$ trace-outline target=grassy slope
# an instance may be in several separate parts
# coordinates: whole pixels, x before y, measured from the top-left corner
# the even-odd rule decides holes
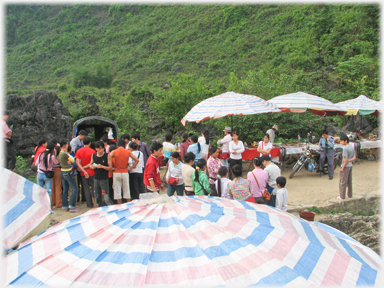
[[[151,91],[160,104],[177,91],[173,86],[167,93],[159,87],[165,81],[177,83],[179,79],[175,74],[182,72],[204,80],[203,90],[211,90],[218,94],[235,87],[237,92],[252,93],[267,99],[280,94],[301,90],[323,96],[336,102],[363,94],[378,98],[378,6],[346,5],[183,5],[39,5],[25,6],[7,5],[7,89],[25,95],[37,89],[56,90],[61,83],[71,84],[71,70],[77,67],[91,68],[98,62],[110,63],[114,77],[111,91],[92,90],[104,108],[102,114],[112,113],[112,118],[119,118],[110,111],[120,102],[131,104],[129,89],[134,88]],[[82,89],[70,89],[59,94],[65,100],[70,93],[81,94]],[[135,121],[140,122],[144,116],[134,114]],[[206,91],[195,100],[212,95]],[[183,115],[191,107],[187,107],[178,114]],[[77,111],[75,118],[83,116],[81,111]],[[236,78],[230,78],[230,72],[235,72]],[[242,83],[235,83],[237,78],[241,78]],[[338,71],[330,68],[338,65]]]

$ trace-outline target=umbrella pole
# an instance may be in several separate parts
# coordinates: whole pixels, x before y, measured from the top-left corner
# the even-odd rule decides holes
[[[231,115],[231,129],[233,130],[234,129],[233,124],[233,115]]]
[[[300,139],[300,113],[298,113],[298,139]]]

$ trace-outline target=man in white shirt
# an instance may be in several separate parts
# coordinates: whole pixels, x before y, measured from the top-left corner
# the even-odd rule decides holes
[[[271,157],[268,155],[263,155],[261,158],[264,168],[265,166],[264,170],[268,172],[269,179],[268,180],[267,187],[268,191],[271,195],[271,199],[267,202],[267,205],[275,207],[276,205],[276,192],[277,188],[276,179],[281,176],[281,171],[279,167],[271,161]]]
[[[71,156],[75,156],[76,151],[84,146],[83,141],[84,137],[88,136],[88,133],[84,130],[80,130],[77,136],[71,140],[69,145],[71,146]]]
[[[225,135],[226,136],[222,139],[219,139],[217,143],[219,144],[217,145],[222,145],[222,152],[220,158],[221,159],[223,159],[223,164],[227,167],[229,167],[228,159],[229,157],[229,144],[232,140],[231,129],[231,127],[227,126],[223,131]]]

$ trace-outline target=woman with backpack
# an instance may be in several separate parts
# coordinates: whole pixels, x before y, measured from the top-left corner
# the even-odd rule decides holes
[[[34,172],[37,172],[35,163],[39,157],[39,155],[45,151],[47,146],[47,140],[43,138],[43,139],[40,140],[34,150],[34,154],[32,155],[33,161],[32,160],[32,165],[31,167]]]
[[[40,154],[35,163],[37,167],[37,183],[40,187],[44,187],[44,184],[50,198],[52,195],[51,189],[52,183],[52,179],[54,174],[52,166],[55,165],[59,164],[58,160],[56,158],[54,150],[55,146],[54,143],[49,143],[46,148],[44,152]]]

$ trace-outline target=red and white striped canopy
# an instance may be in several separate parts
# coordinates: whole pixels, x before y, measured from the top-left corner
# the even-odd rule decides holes
[[[335,104],[328,100],[318,96],[299,91],[299,92],[282,95],[273,98],[268,101],[274,104],[283,112],[295,112],[300,113],[304,112],[309,108],[313,114],[320,115],[324,115],[325,112],[328,115],[343,115],[347,113]]]
[[[201,121],[211,118],[217,118],[234,115],[248,115],[262,113],[281,112],[275,105],[259,97],[251,95],[237,93],[230,91],[204,100],[203,100],[192,108],[183,118],[180,122],[185,126],[185,122],[194,122],[198,123]]]

